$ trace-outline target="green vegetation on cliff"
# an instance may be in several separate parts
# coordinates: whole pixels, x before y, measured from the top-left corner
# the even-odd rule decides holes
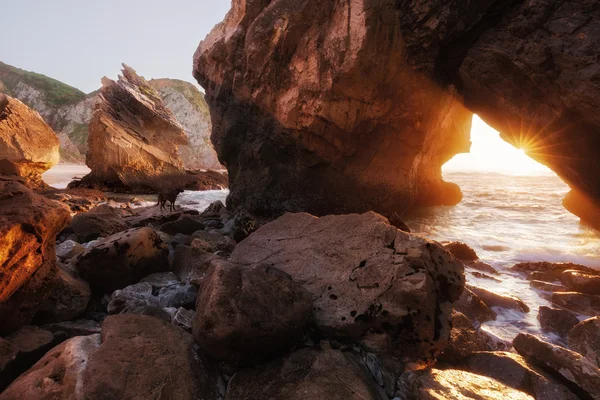
[[[2,85],[6,88],[8,93],[14,90],[18,83],[22,82],[38,90],[44,94],[46,103],[51,106],[58,107],[80,101],[84,99],[86,95],[81,91],[77,89],[59,81],[41,74],[20,69],[0,62],[0,81],[4,84],[0,85],[0,91],[2,91]]]
[[[208,118],[210,113],[208,106],[204,98],[204,96],[196,86],[188,82],[176,79],[168,79],[165,78],[161,79],[154,79],[150,81],[150,84],[156,88],[163,86],[169,86],[181,93],[192,104],[193,104],[198,111]]]

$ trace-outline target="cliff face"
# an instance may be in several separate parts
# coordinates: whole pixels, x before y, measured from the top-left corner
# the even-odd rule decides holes
[[[72,163],[84,163],[88,147],[89,126],[94,108],[100,100],[99,91],[86,94],[63,83],[39,74],[18,69],[0,62],[0,92],[17,98],[41,114],[45,121],[54,129],[60,140],[60,148],[61,162]],[[184,129],[190,144],[180,147],[180,155],[185,167],[189,169],[206,168],[221,168],[209,138],[211,129],[210,115],[203,94],[193,85],[187,82],[169,79],[157,79],[149,82]]]
[[[154,88],[162,99],[165,105],[173,114],[184,129],[189,141],[188,145],[180,146],[179,150],[184,166],[189,169],[218,169],[222,168],[218,160],[217,155],[210,141],[211,125],[210,113],[203,95],[193,84],[184,81],[171,79],[154,79],[149,81],[150,86]]]
[[[158,95],[143,78],[139,77],[132,68],[125,65],[117,82],[104,77],[99,101],[94,111],[89,127],[90,132],[88,140],[89,150],[85,161],[92,171],[84,180],[111,187],[134,187],[156,176],[168,174],[178,174],[183,172],[183,165],[178,155],[178,146],[188,144],[185,133],[170,111],[166,108]]]
[[[42,173],[59,162],[59,141],[56,135],[44,121],[38,113],[30,109],[18,100],[0,93],[0,174],[18,176],[24,178],[28,185],[33,188],[40,188],[45,186],[41,178]]]
[[[319,214],[373,209],[389,215],[417,205],[452,204],[461,199],[457,188],[442,181],[439,167],[454,154],[468,149],[469,121],[473,110],[502,132],[505,139],[516,144],[516,140],[534,143],[530,155],[553,168],[567,182],[600,200],[598,156],[598,73],[600,65],[596,55],[600,38],[598,9],[593,2],[531,0],[523,2],[492,0],[478,2],[355,0],[349,2],[306,0],[236,0],[224,21],[215,28],[200,45],[194,59],[194,76],[205,89],[213,120],[213,142],[230,175],[230,206],[242,206],[267,214],[300,209]]]

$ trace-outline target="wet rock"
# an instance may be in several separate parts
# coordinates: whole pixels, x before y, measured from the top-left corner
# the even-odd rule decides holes
[[[479,259],[475,251],[470,246],[465,243],[461,242],[453,242],[442,245],[443,247],[457,258],[462,261],[474,261]]]
[[[232,238],[234,241],[239,242],[247,237],[258,228],[258,223],[252,215],[243,209],[239,211],[225,223],[222,229],[223,234]]]
[[[163,242],[154,230],[150,228],[134,228],[114,235],[86,250],[77,260],[77,268],[83,278],[89,282],[92,287],[105,292],[110,292],[124,287],[139,281],[143,277],[153,273],[169,270],[167,245]]]
[[[453,369],[442,370],[434,369],[429,369],[421,372],[406,372],[398,379],[398,389],[395,396],[401,400],[411,400],[415,399],[430,400],[442,399],[447,400],[475,399],[480,400],[499,400],[503,399],[522,400],[533,400],[534,398],[523,392],[512,388],[494,379],[464,371]]]
[[[59,162],[59,139],[52,129],[44,121],[39,114],[28,107],[20,101],[0,93],[0,174],[17,176],[24,179],[28,186],[35,189],[42,189],[47,187],[42,178],[41,174]]]
[[[193,333],[203,352],[218,360],[235,365],[245,365],[259,363],[282,354],[294,346],[306,331],[311,315],[311,295],[299,284],[293,281],[289,275],[275,268],[263,265],[249,267],[223,262],[213,263],[204,280],[196,306],[197,310],[193,325]]]
[[[565,286],[566,286],[572,291],[595,295],[600,295],[600,274],[590,274],[572,270],[567,270],[561,273],[561,280]]]
[[[487,306],[492,307],[500,307],[504,308],[513,309],[522,312],[529,312],[530,308],[522,300],[515,296],[507,295],[501,295],[479,287],[468,285],[468,288],[480,298]]]
[[[568,341],[570,349],[579,353],[593,362],[600,367],[600,317],[594,317],[583,321],[570,330],[568,334]]]
[[[572,328],[579,323],[578,318],[572,313],[568,311],[560,309],[555,309],[541,305],[539,309],[538,319],[543,330],[556,333],[560,336],[565,337]]]
[[[265,225],[237,245],[231,256],[232,261],[246,264],[267,263],[289,274],[313,294],[313,315],[319,330],[330,337],[369,342],[369,350],[375,354],[386,353],[402,356],[419,364],[425,363],[445,347],[451,329],[449,321],[452,305],[461,295],[464,285],[463,264],[436,243],[402,231],[389,225],[386,219],[375,213],[370,212],[363,214],[335,215],[318,218],[305,213],[287,214],[275,221]]]
[[[465,315],[472,321],[479,325],[486,321],[495,320],[497,315],[495,311],[491,310],[479,297],[469,289],[465,288],[459,299],[453,304],[454,309]]]
[[[126,230],[128,227],[118,210],[107,205],[100,205],[86,213],[82,213],[75,216],[68,229],[76,234],[81,242],[88,242],[102,237],[106,237],[117,233]]]
[[[571,292],[557,292],[552,294],[551,301],[555,304],[575,313],[591,316],[600,315],[600,296]]]
[[[493,351],[509,351],[512,347],[512,342],[510,337],[501,326],[489,325],[485,324],[479,327],[478,332],[480,336],[486,345],[486,350]]]
[[[196,285],[179,283],[177,284],[161,288],[157,295],[160,308],[172,307],[176,308],[183,307],[189,309],[193,309],[198,293],[198,289]]]
[[[488,264],[480,261],[473,261],[471,262],[466,262],[465,264],[468,268],[488,273],[495,275],[500,275],[500,274],[495,268]]]
[[[202,223],[195,219],[191,216],[185,214],[180,216],[177,220],[165,223],[159,229],[159,230],[168,234],[175,235],[179,233],[186,235],[191,235],[198,230],[202,230],[206,227]]]
[[[452,328],[448,345],[437,360],[451,364],[456,364],[473,353],[479,351],[483,351],[487,349],[486,342],[478,333],[469,319],[463,314],[453,310],[452,317]]]
[[[532,281],[539,281],[546,282],[559,283],[560,273],[561,272],[545,271],[536,271],[529,273],[526,279]]]
[[[502,281],[501,279],[495,278],[489,275],[484,274],[476,271],[470,271],[470,272],[474,277],[482,279],[492,280],[496,282],[501,283]]]
[[[9,180],[0,180],[0,322],[0,334],[7,334],[29,323],[51,292],[57,270],[55,266],[55,254],[56,236],[70,221],[70,213],[59,204],[37,194],[20,183]]]
[[[388,400],[387,396],[383,390],[375,384],[368,370],[361,362],[358,356],[336,350],[327,349],[322,351],[304,349],[292,353],[271,363],[251,369],[243,369],[236,373],[229,384],[225,400],[249,399],[258,400],[278,399],[299,400],[318,400],[322,399],[341,400]]]
[[[83,373],[83,390],[86,397],[90,399],[110,398],[147,399],[151,398],[192,399],[215,399],[217,378],[212,366],[199,354],[192,335],[168,322],[147,316],[133,315],[117,315],[107,317],[102,324],[102,341],[100,347],[90,357]]]
[[[600,399],[600,371],[594,363],[581,355],[565,348],[545,342],[530,334],[520,333],[513,341],[514,348],[517,352],[528,360],[537,364],[552,372],[554,374],[569,382],[569,389],[579,396],[596,399]]]
[[[91,292],[88,283],[80,279],[76,278],[61,268],[58,268],[58,273],[55,278],[55,282],[54,287],[46,300],[36,314],[35,319],[36,323],[40,324],[70,320],[76,319],[84,313],[91,297]]]
[[[64,260],[68,260],[81,253],[86,249],[80,244],[72,240],[67,240],[57,245],[56,250],[56,256]]]
[[[194,240],[198,239],[204,241],[210,246],[208,251],[214,252],[218,251],[222,251],[230,253],[235,249],[236,243],[232,238],[218,234],[204,231],[198,231],[193,234],[192,237]]]
[[[16,370],[16,361],[19,354],[19,348],[10,342],[0,338],[0,394],[18,374]]]
[[[124,289],[118,290],[112,293],[110,302],[108,305],[107,310],[109,314],[114,314],[127,313],[132,310],[139,307],[150,306],[157,307],[160,305],[157,297],[153,295],[153,288],[151,284],[143,282],[125,287]]]
[[[100,333],[100,325],[97,321],[84,319],[79,319],[74,321],[67,321],[43,325],[41,328],[45,330],[49,331],[53,333],[60,332],[65,332],[68,337],[81,336],[86,336],[95,334]]]
[[[517,272],[521,272],[530,274],[535,272],[544,273],[548,277],[553,277],[554,279],[549,280],[536,278],[536,279],[553,282],[560,279],[563,271],[570,270],[579,271],[592,274],[598,273],[597,271],[591,268],[579,264],[569,263],[536,262],[525,262],[516,264],[509,269]]]
[[[78,400],[90,399],[84,395],[83,372],[87,366],[90,358],[100,345],[100,333],[95,335],[74,337],[51,350],[42,359],[10,385],[0,396],[1,400],[71,399]]]
[[[569,290],[568,288],[562,285],[550,283],[542,281],[535,280],[531,280],[530,283],[530,287],[549,292],[568,292]]]
[[[175,250],[173,259],[172,268],[173,273],[178,277],[181,282],[186,283],[199,282],[205,275],[209,267],[211,261],[217,259],[221,258],[201,249],[198,249],[183,245],[177,247]]]
[[[129,215],[124,216],[123,220],[131,227],[159,226],[169,222],[175,221],[185,214],[197,214],[197,211],[193,210],[180,210],[174,211],[162,210],[157,206],[150,206],[146,207],[142,207],[131,210]]]
[[[579,398],[563,385],[555,381],[545,373],[527,362],[523,357],[513,353],[505,352],[479,352],[469,356],[462,364],[461,368],[466,370],[472,373],[492,378],[505,385],[529,394],[536,399],[559,400],[575,400]]]

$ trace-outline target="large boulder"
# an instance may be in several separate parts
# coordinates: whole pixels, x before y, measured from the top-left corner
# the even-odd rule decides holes
[[[87,185],[106,188],[133,189],[137,187],[157,187],[168,184],[178,185],[168,179],[161,180],[154,185],[154,178],[169,175],[180,176],[183,172],[183,165],[178,154],[178,146],[187,144],[188,140],[182,128],[173,115],[164,105],[161,98],[145,79],[137,75],[130,67],[123,65],[122,74],[116,82],[103,77],[99,101],[95,108],[89,127],[88,149],[86,163],[92,171],[77,184],[82,187]]]
[[[248,267],[224,262],[214,261],[202,284],[201,293],[198,297],[193,325],[193,333],[203,352],[215,358],[233,365],[256,364],[282,354],[291,348],[300,340],[307,329],[311,318],[312,296],[298,283],[294,282],[289,275],[275,268],[264,265]]]
[[[462,360],[475,352],[487,350],[487,344],[484,338],[474,327],[472,322],[463,314],[453,310],[452,317],[452,328],[448,345],[443,351],[438,359],[440,361],[452,364],[457,364]]]
[[[579,323],[579,320],[576,315],[566,310],[552,308],[545,306],[540,306],[538,316],[541,328],[545,331],[553,332],[563,337],[566,337],[568,333],[573,327]]]
[[[169,269],[167,244],[162,241],[157,232],[150,228],[134,228],[113,235],[87,249],[77,260],[76,266],[83,279],[89,282],[92,288],[106,292],[111,292],[137,282],[145,276],[157,272],[165,271]]]
[[[497,313],[484,303],[479,296],[466,287],[458,300],[453,305],[455,310],[456,310],[468,317],[478,326],[484,322],[496,319]]]
[[[51,399],[67,399],[82,400],[87,399],[84,394],[83,377],[83,372],[87,366],[90,355],[96,351],[100,344],[100,333],[89,336],[79,336],[71,339],[54,348],[31,368],[11,384],[0,396],[0,400],[28,400]]]
[[[569,331],[568,336],[569,348],[581,354],[593,362],[600,367],[600,317],[595,317],[585,320],[578,324]]]
[[[499,294],[489,290],[479,287],[468,285],[468,289],[475,294],[489,307],[498,307],[511,309],[526,313],[530,311],[530,307],[520,299],[515,296],[507,294]]]
[[[512,388],[494,379],[464,371],[455,369],[440,370],[436,369],[404,373],[398,381],[398,389],[395,396],[401,400],[442,400],[461,400],[465,399],[488,400],[510,399],[515,400],[533,400],[534,398],[523,392]]]
[[[557,292],[552,294],[551,299],[552,303],[564,308],[575,313],[591,316],[600,315],[600,295],[592,295],[575,292]]]
[[[70,221],[69,211],[57,203],[40,196],[18,182],[0,180],[0,321],[0,334],[10,332],[29,323],[52,290],[57,272],[55,264],[55,248],[56,236]]]
[[[519,1],[417,1],[359,0],[342,4],[333,0],[281,0],[276,2],[235,0],[229,13],[200,44],[194,58],[194,76],[204,88],[213,119],[212,139],[220,159],[229,169],[231,186],[230,207],[244,206],[251,211],[266,214],[302,210],[317,214],[336,212],[362,212],[370,208],[385,214],[404,213],[413,205],[452,204],[460,200],[459,189],[441,180],[440,166],[453,155],[467,150],[470,115],[463,104],[501,132],[502,138],[549,167],[574,188],[587,195],[594,206],[587,214],[597,219],[600,201],[600,161],[596,155],[600,144],[600,86],[597,81],[600,14],[594,2]]]
[[[463,264],[436,243],[415,235],[401,231],[390,225],[384,217],[372,212],[361,214],[330,216],[318,218],[305,213],[288,214],[260,228],[237,246],[231,256],[232,261],[246,264],[263,263],[271,265],[287,273],[310,292],[313,298],[313,316],[320,331],[329,336],[344,340],[361,341],[376,352],[404,357],[417,366],[430,360],[446,345],[450,332],[450,318],[453,302],[459,298],[464,287]]]
[[[90,357],[84,370],[82,383],[85,399],[148,399],[153,398],[214,400],[216,396],[217,376],[213,367],[198,353],[198,349],[191,334],[167,322],[152,317],[140,315],[119,315],[106,317],[102,325],[102,338],[100,346]]]
[[[506,352],[479,352],[473,354],[463,361],[461,368],[472,373],[489,377],[498,381],[505,385],[529,394],[537,399],[544,400],[575,400],[579,398],[563,385],[555,381],[544,372],[528,362],[521,356],[517,354]]]
[[[520,333],[513,341],[514,348],[521,355],[532,362],[539,365],[557,375],[570,384],[570,389],[581,397],[600,399],[600,370],[594,362],[571,350],[545,342],[530,334]]]
[[[566,270],[561,275],[561,280],[565,286],[567,286],[571,291],[585,293],[595,295],[600,295],[600,274],[596,273],[592,274],[571,270]]]
[[[20,101],[0,93],[0,174],[18,176],[24,178],[30,187],[40,189],[47,186],[42,180],[41,174],[59,162],[59,140],[55,133],[44,121],[38,113],[32,110]]]
[[[98,239],[100,237],[106,237],[125,230],[129,227],[125,223],[121,214],[118,210],[105,204],[95,207],[88,212],[79,214],[74,217],[69,227],[69,231],[74,233],[81,242],[87,242]]]
[[[236,373],[229,384],[225,400],[266,400],[275,399],[298,400],[317,400],[321,399],[340,400],[388,400],[387,396],[383,390],[375,384],[368,370],[361,362],[360,358],[353,354],[329,349],[321,350],[303,349],[290,354],[271,363],[251,369],[244,369]]]

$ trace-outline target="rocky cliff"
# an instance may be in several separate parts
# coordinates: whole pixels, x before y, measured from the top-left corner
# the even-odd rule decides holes
[[[156,90],[166,106],[173,114],[184,129],[189,141],[188,145],[180,146],[180,156],[186,168],[193,169],[198,169],[202,168],[215,169],[223,168],[218,161],[217,155],[210,141],[211,125],[210,113],[203,95],[196,86],[188,82],[172,79],[153,79],[149,81],[149,85]]]
[[[507,1],[417,1],[355,0],[347,2],[307,0],[295,1],[236,0],[226,17],[199,46],[194,59],[194,76],[205,89],[213,120],[212,140],[230,175],[230,206],[243,206],[265,214],[276,214],[286,210],[307,210],[316,214],[353,210],[375,209],[387,215],[401,213],[415,205],[453,204],[460,200],[459,189],[441,179],[440,166],[456,153],[468,150],[469,121],[473,110],[502,132],[504,139],[518,146],[526,145],[529,155],[551,167],[572,186],[600,201],[600,170],[597,154],[600,144],[598,111],[600,104],[597,50],[600,38],[600,11],[595,2]]]
[[[89,127],[88,149],[86,163],[92,171],[83,180],[93,185],[114,188],[131,188],[145,184],[149,180],[157,177],[171,174],[175,175],[183,173],[183,165],[178,154],[178,146],[188,144],[185,133],[170,111],[165,107],[160,97],[149,85],[145,79],[137,75],[130,67],[123,65],[122,76],[116,81],[103,77],[103,85],[99,95],[100,99],[94,111]]]
[[[0,93],[0,174],[18,176],[24,179],[31,188],[41,188],[45,186],[41,177],[42,173],[59,162],[59,141],[56,135],[44,121],[38,113],[30,109],[20,101]]]
[[[99,91],[86,94],[63,83],[43,75],[19,69],[0,62],[0,92],[17,98],[41,114],[44,119],[56,132],[60,141],[61,162],[74,163],[84,163],[88,147],[89,126],[94,108],[99,101]],[[168,79],[150,80],[150,85],[155,89],[168,108],[183,127],[190,143],[180,147],[180,155],[185,167],[190,169],[205,168],[221,168],[209,138],[211,129],[210,115],[203,94],[193,85],[184,81]]]

